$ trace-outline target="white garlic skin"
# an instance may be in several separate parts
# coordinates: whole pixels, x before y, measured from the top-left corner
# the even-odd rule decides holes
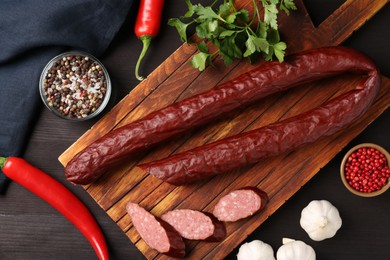
[[[242,244],[239,249],[239,251],[237,255],[237,260],[275,260],[273,248],[270,245],[259,240],[253,240],[253,241],[246,243]]]
[[[276,255],[276,259],[279,260],[316,260],[316,255],[314,249],[310,246],[303,242],[298,240],[288,239],[283,239],[283,244],[278,250]]]
[[[300,223],[301,227],[305,230],[311,239],[315,241],[321,241],[332,237],[335,235],[342,225],[342,220],[340,216],[339,211],[329,201],[323,200],[313,200],[302,210],[301,215]]]

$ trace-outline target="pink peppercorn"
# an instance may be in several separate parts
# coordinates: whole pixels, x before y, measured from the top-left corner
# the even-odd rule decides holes
[[[367,147],[361,147],[352,153],[347,159],[344,169],[346,179],[349,185],[356,190],[362,192],[366,193],[370,193],[379,190],[388,183],[390,175],[390,171],[387,160],[386,156],[381,152],[375,148]]]

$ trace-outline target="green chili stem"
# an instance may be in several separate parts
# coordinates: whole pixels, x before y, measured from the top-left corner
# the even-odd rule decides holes
[[[5,157],[0,157],[0,168],[1,170],[4,166],[7,160],[7,158]]]
[[[142,61],[150,45],[152,37],[150,36],[143,36],[139,38],[142,42],[143,43],[143,47],[140,55],[136,64],[135,71],[135,75],[137,79],[141,81],[144,80],[144,77],[140,76],[139,73],[139,68]]]

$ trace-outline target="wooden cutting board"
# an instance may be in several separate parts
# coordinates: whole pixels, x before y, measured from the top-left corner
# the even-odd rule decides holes
[[[220,259],[226,256],[308,181],[354,138],[360,133],[390,105],[390,80],[384,77],[380,94],[375,103],[364,116],[345,131],[304,147],[293,152],[264,160],[255,165],[218,176],[206,181],[179,187],[172,186],[154,177],[146,175],[135,166],[139,163],[157,159],[231,135],[263,126],[306,111],[339,94],[353,88],[359,80],[353,75],[344,75],[331,79],[323,80],[266,98],[245,109],[235,111],[211,124],[160,145],[152,150],[129,159],[123,166],[108,173],[91,185],[83,186],[86,190],[117,224],[147,258],[166,258],[147,246],[133,227],[125,209],[126,203],[130,201],[138,203],[157,216],[175,208],[187,208],[211,211],[217,200],[230,191],[248,185],[257,186],[267,192],[270,198],[268,206],[260,213],[249,219],[227,224],[227,238],[220,243],[188,242],[188,258]],[[216,61],[216,66],[207,68],[202,74],[187,64],[196,51],[195,47],[184,44],[153,72],[146,80],[142,82],[107,114],[59,157],[60,162],[64,165],[78,152],[91,142],[113,129],[140,118],[155,110],[192,95],[207,90],[254,67],[244,61],[238,62],[227,68],[220,61]],[[295,0],[299,9],[288,16],[280,15],[280,29],[282,37],[287,43],[289,53],[322,46],[337,45],[342,42],[387,3],[387,0],[348,0],[328,18],[317,27],[313,26],[302,0]],[[251,10],[251,0],[235,1],[240,6]]]

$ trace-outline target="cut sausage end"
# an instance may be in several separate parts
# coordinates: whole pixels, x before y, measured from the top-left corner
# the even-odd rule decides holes
[[[238,190],[233,191],[224,196],[219,200],[214,209],[213,214],[218,220],[226,222],[233,222],[245,218],[249,217],[255,214],[259,211],[264,208],[268,201],[268,197],[266,193],[256,187],[245,187]]]
[[[203,240],[207,241],[212,242],[220,241],[224,239],[226,235],[226,230],[225,225],[211,214],[207,212],[203,212],[195,210],[187,209],[178,209],[167,212],[160,217],[167,222],[175,228],[179,233],[183,237],[190,240]]]
[[[163,220],[153,215],[137,204],[131,202],[126,205],[126,209],[131,219],[134,226],[143,240],[144,240],[147,245],[161,253],[173,257],[180,258],[185,256],[185,245],[183,240],[179,233],[169,224]]]

